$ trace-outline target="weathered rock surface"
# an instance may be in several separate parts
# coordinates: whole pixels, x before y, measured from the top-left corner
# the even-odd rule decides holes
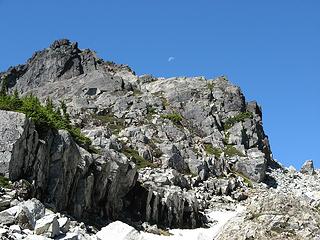
[[[50,97],[54,100],[64,99],[70,107],[71,114],[84,129],[90,129],[87,133],[92,136],[94,143],[102,147],[117,147],[111,142],[102,137],[111,133],[120,137],[125,137],[128,143],[143,157],[149,161],[158,163],[164,166],[171,167],[181,172],[191,171],[204,179],[211,175],[221,175],[230,171],[238,171],[256,181],[263,181],[266,167],[273,164],[272,156],[267,137],[263,132],[261,108],[254,102],[246,103],[242,91],[223,77],[212,80],[207,80],[202,77],[187,78],[183,77],[166,79],[153,77],[148,75],[136,76],[132,70],[126,66],[104,61],[98,58],[94,52],[89,50],[80,50],[77,44],[66,40],[60,40],[55,42],[48,48],[38,52],[28,60],[26,64],[11,68],[1,76],[9,81],[9,89],[16,89],[25,94],[31,92],[43,99]],[[96,127],[101,124],[106,126],[109,130],[101,128],[99,137]]]
[[[34,231],[36,235],[46,235],[49,237],[54,237],[58,235],[59,235],[59,224],[57,218],[57,216],[53,214],[45,216],[44,217],[38,220],[37,220]]]
[[[311,161],[306,162],[299,173],[292,169],[285,170],[273,159],[268,139],[263,129],[261,109],[256,102],[247,102],[239,87],[232,85],[224,76],[213,79],[193,77],[158,78],[148,75],[137,76],[128,66],[103,61],[92,51],[79,49],[78,44],[65,40],[57,40],[48,48],[35,53],[25,64],[10,68],[7,72],[0,73],[1,84],[8,82],[7,86],[10,92],[16,89],[22,94],[34,93],[42,102],[49,96],[56,104],[60,99],[66,102],[72,120],[91,141],[96,153],[91,153],[76,144],[67,131],[51,129],[41,131],[23,114],[0,110],[0,173],[14,182],[12,190],[0,191],[0,234],[3,239],[48,239],[52,237],[59,239],[109,239],[106,233],[120,234],[121,239],[144,239],[137,230],[119,221],[110,224],[96,235],[97,230],[83,223],[78,223],[57,212],[66,212],[77,219],[121,220],[145,230],[144,225],[155,224],[160,228],[195,228],[206,225],[222,224],[224,228],[217,239],[317,239],[319,235],[319,209],[320,203],[319,174]],[[205,217],[208,209],[236,209],[240,204],[245,210],[229,221],[216,223]],[[35,197],[51,208],[51,212],[35,199],[24,201]],[[199,234],[204,239],[212,239]],[[176,235],[171,239],[181,239]]]
[[[309,160],[305,162],[301,168],[300,172],[302,173],[311,175],[315,173],[314,168],[313,161],[311,160]]]
[[[9,176],[11,180],[25,179],[34,185],[34,196],[51,205],[58,210],[68,210],[76,217],[80,217],[86,212],[91,212],[103,216],[114,218],[118,217],[122,209],[122,199],[135,183],[136,177],[136,170],[133,163],[130,163],[126,157],[115,152],[107,152],[102,155],[93,155],[76,145],[68,132],[63,130],[50,130],[40,139],[32,121],[28,120],[23,114],[4,111],[0,111],[1,120],[0,131],[4,133],[2,136],[2,143],[8,143],[3,145],[3,155],[0,159],[3,163],[0,173]],[[104,196],[108,196],[107,200]]]

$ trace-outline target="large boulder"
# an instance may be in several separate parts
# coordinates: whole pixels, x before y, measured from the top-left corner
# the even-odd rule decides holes
[[[240,157],[234,166],[234,170],[244,175],[250,179],[259,182],[263,181],[265,179],[267,164],[264,153],[263,153],[257,149],[249,149],[248,152],[248,157]]]
[[[50,237],[54,237],[58,235],[59,233],[59,225],[58,220],[56,215],[52,214],[50,215],[44,216],[44,217],[36,221],[35,229],[34,230],[35,234],[40,235],[44,235]]]
[[[2,224],[6,225],[10,225],[13,223],[12,221],[16,222],[22,229],[28,229],[33,230],[35,226],[37,220],[45,216],[45,208],[43,204],[38,200],[33,198],[27,201],[24,201],[15,206],[0,212],[0,220]],[[7,219],[5,221],[1,220],[3,216],[3,218]]]

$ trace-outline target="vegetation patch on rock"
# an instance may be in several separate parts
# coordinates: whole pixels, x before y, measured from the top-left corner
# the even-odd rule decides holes
[[[132,148],[125,146],[124,146],[122,151],[123,151],[124,154],[137,165],[138,170],[139,169],[147,167],[156,167],[156,165],[151,162],[150,162],[139,155],[138,151],[137,151]]]
[[[181,125],[181,122],[183,119],[181,115],[177,113],[173,113],[169,114],[161,115],[161,117],[165,119],[169,119],[171,121],[175,124],[177,125]]]
[[[237,156],[244,157],[245,155],[238,150],[233,146],[231,145],[227,145],[224,150],[225,155],[229,157]]]
[[[224,129],[227,130],[231,128],[234,124],[238,122],[242,122],[245,121],[245,120],[253,117],[253,114],[250,112],[243,112],[233,117],[228,118],[224,124]]]
[[[107,113],[109,114],[101,115],[93,115],[93,118],[100,121],[101,123],[106,125],[111,129],[112,133],[117,134],[123,129],[124,129],[125,125],[124,123],[124,119],[120,118],[118,118],[111,113]]]
[[[211,145],[213,144],[204,144],[204,148],[207,154],[212,155],[214,155],[216,157],[220,157],[221,153],[222,155],[222,150],[218,148],[215,148]]]
[[[88,148],[91,144],[91,140],[81,133],[81,130],[71,125],[70,117],[67,112],[67,108],[65,102],[61,101],[59,107],[55,107],[51,99],[48,98],[45,105],[42,105],[39,99],[32,94],[21,98],[16,90],[13,94],[9,94],[5,91],[6,87],[2,87],[3,91],[1,91],[0,96],[0,110],[14,111],[23,113],[34,121],[37,129],[40,132],[48,128],[59,129],[63,129],[69,131],[69,132],[77,143],[83,147]]]
[[[9,179],[5,177],[0,175],[0,187],[7,188],[11,188],[11,185]]]

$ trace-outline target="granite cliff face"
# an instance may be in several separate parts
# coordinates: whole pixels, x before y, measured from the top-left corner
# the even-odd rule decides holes
[[[91,154],[77,145],[67,131],[63,130],[49,130],[40,138],[31,120],[27,119],[25,115],[20,113],[4,111],[0,110],[0,125],[1,142],[6,144],[1,147],[1,173],[8,177],[13,181],[24,179],[32,184],[32,196],[42,200],[54,208],[59,211],[67,209],[74,216],[80,218],[86,213],[96,213],[100,216],[107,216],[111,218],[119,218],[123,205],[122,200],[135,183],[137,176],[137,172],[135,166],[123,155],[111,150],[102,155]]]
[[[148,161],[158,163],[162,166],[171,167],[182,173],[190,171],[204,179],[211,175],[220,176],[231,171],[239,172],[258,182],[264,180],[266,167],[272,163],[272,157],[268,139],[263,130],[261,108],[254,102],[247,103],[240,89],[232,84],[223,77],[212,80],[207,80],[202,77],[160,79],[147,75],[137,77],[129,67],[108,62],[104,62],[100,59],[90,50],[80,50],[75,43],[70,43],[67,39],[54,42],[48,49],[36,53],[26,64],[11,68],[5,73],[1,74],[2,78],[7,78],[9,89],[16,89],[23,94],[32,93],[43,99],[50,97],[56,101],[63,99],[68,103],[69,109],[77,123],[89,134],[96,144],[97,125],[107,128],[103,132],[110,130],[116,140],[125,141],[143,157]],[[155,155],[152,147],[160,151]],[[97,147],[106,148],[97,144]]]
[[[250,206],[250,201],[260,194],[277,185],[276,180],[283,168],[273,160],[268,138],[263,130],[261,109],[256,102],[247,102],[239,87],[232,85],[224,76],[213,79],[194,77],[157,78],[150,75],[137,76],[128,66],[102,61],[93,51],[79,49],[78,44],[65,40],[57,40],[48,48],[35,53],[25,64],[14,67],[0,74],[1,84],[5,83],[10,93],[16,90],[23,95],[34,94],[44,103],[49,96],[57,105],[63,99],[66,103],[73,123],[81,128],[82,132],[92,140],[91,152],[77,145],[66,130],[49,129],[44,132],[36,128],[32,120],[21,113],[0,111],[0,173],[16,183],[15,191],[22,194],[24,199],[34,197],[40,200],[55,211],[64,211],[79,220],[90,220],[97,218],[104,220],[115,220],[120,219],[135,226],[141,226],[142,222],[156,224],[160,227],[193,228],[210,225],[210,219],[205,213],[208,209],[227,208],[235,209],[237,204]],[[226,226],[225,239],[229,239],[234,229]],[[306,172],[314,171],[310,163],[304,167]],[[255,202],[268,206],[268,199]],[[249,223],[239,221],[239,226]],[[280,205],[285,203],[279,198]]]

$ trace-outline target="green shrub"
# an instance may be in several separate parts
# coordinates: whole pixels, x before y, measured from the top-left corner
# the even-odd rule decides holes
[[[150,162],[139,155],[138,151],[135,150],[131,148],[124,146],[122,150],[125,155],[136,164],[138,169],[144,168],[147,167],[156,167],[156,165]]]
[[[220,157],[221,153],[222,155],[222,150],[218,148],[214,148],[213,149],[212,144],[204,144],[204,148],[207,154],[217,156],[215,157]]]
[[[161,115],[162,118],[171,120],[174,124],[181,125],[181,122],[183,119],[181,115],[177,113],[173,113],[171,114]]]
[[[243,154],[233,146],[231,145],[227,145],[224,150],[225,155],[228,157],[239,156],[244,157],[245,155]]]
[[[163,154],[163,153],[157,146],[153,141],[151,141],[147,144],[150,146],[152,155],[156,158],[160,158]]]
[[[62,101],[60,107],[56,108],[53,104],[51,99],[47,99],[46,105],[42,105],[40,101],[37,97],[32,94],[24,97],[19,98],[19,96],[16,90],[12,95],[0,93],[0,110],[14,111],[23,113],[34,121],[36,128],[40,133],[50,128],[57,129],[63,129],[69,131],[69,132],[78,144],[86,148],[88,148],[91,144],[91,140],[82,134],[80,129],[72,126],[70,121],[70,117],[67,113],[66,105]]]
[[[167,98],[163,97],[165,96],[160,96],[162,103],[163,107],[165,108],[170,105],[170,104]]]
[[[251,180],[243,174],[239,172],[233,172],[234,174],[239,176],[243,178],[244,183],[250,188],[253,188],[253,184]]]
[[[233,117],[228,118],[224,124],[224,129],[227,130],[231,128],[234,124],[238,122],[242,122],[249,118],[252,118],[253,116],[254,115],[250,112],[243,112]]]
[[[11,188],[11,185],[8,178],[4,177],[5,176],[0,175],[0,187],[7,188]]]
[[[9,81],[8,78],[4,78],[2,81],[1,85],[0,94],[1,95],[5,95],[7,94]]]
[[[133,91],[133,95],[136,96],[141,96],[143,93],[138,89],[134,89]]]
[[[212,91],[215,85],[215,83],[211,81],[210,82],[209,80],[207,85],[209,90]]]
[[[156,114],[156,108],[155,108],[151,106],[147,106],[147,112],[146,119],[149,121],[153,120],[152,119],[154,114]]]
[[[93,118],[98,120],[104,124],[105,124],[111,129],[112,133],[117,134],[123,129],[125,128],[125,126],[124,119],[120,118],[118,118],[111,113],[107,113],[109,114],[101,115],[93,115]]]

